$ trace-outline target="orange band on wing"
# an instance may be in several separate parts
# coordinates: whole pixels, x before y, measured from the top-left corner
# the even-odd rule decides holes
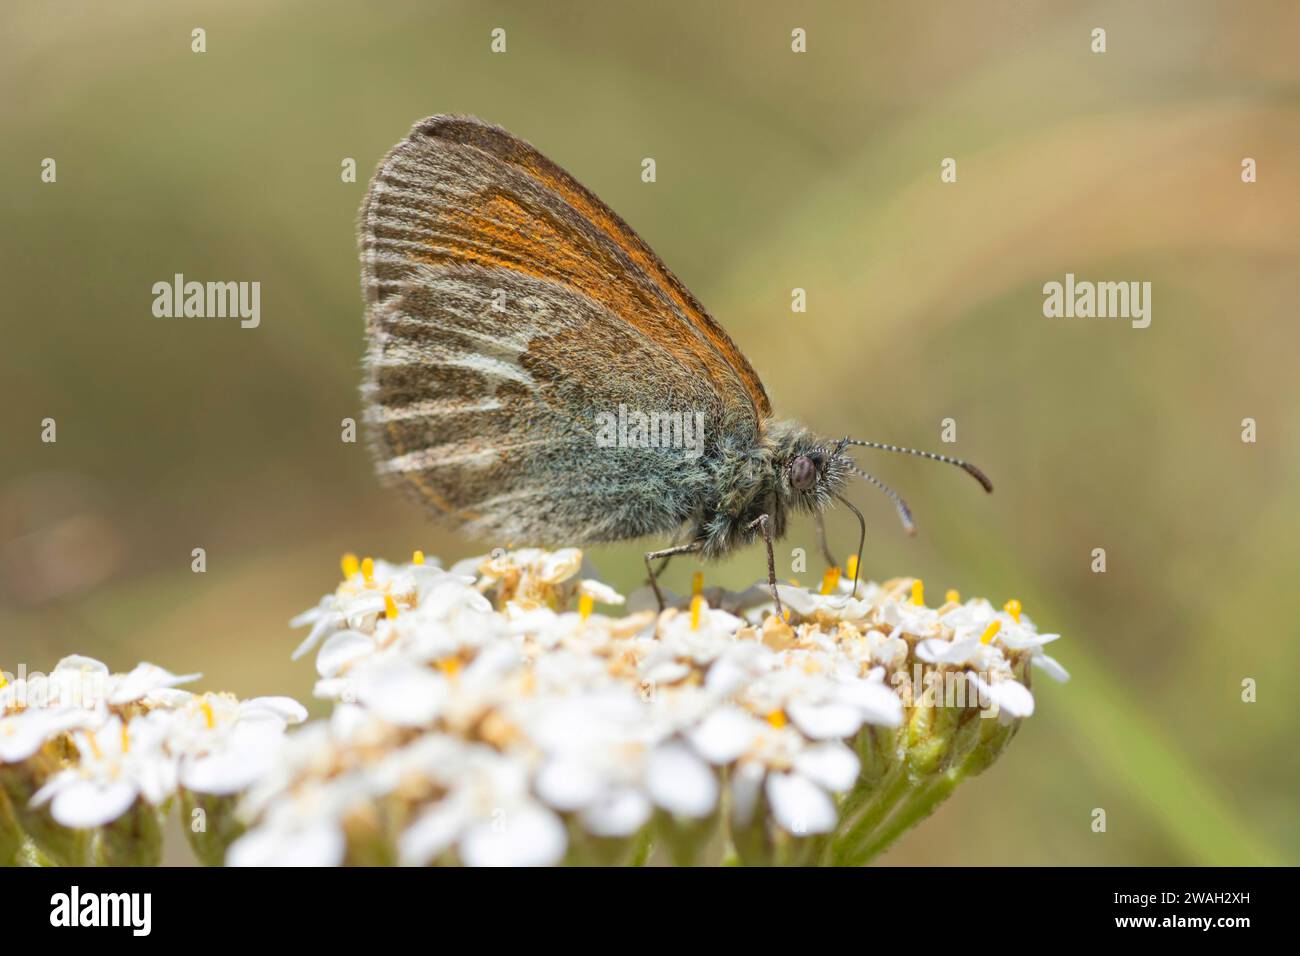
[[[532,147],[503,130],[471,118],[435,117],[416,127],[420,134],[474,147],[524,172],[556,194],[598,230],[644,272],[704,341],[676,327],[677,322],[654,322],[655,313],[663,314],[662,304],[629,299],[627,284],[611,283],[608,257],[593,256],[591,247],[574,245],[580,234],[547,221],[540,211],[525,209],[504,195],[486,196],[481,218],[460,223],[467,240],[486,231],[494,239],[495,251],[467,244],[447,250],[447,258],[505,266],[553,280],[558,277],[577,286],[585,295],[607,306],[679,357],[693,356],[704,364],[712,377],[735,376],[744,387],[760,420],[771,413],[770,401],[755,371],[733,341],[678,279],[624,221],[571,176]],[[501,250],[519,250],[518,258],[503,256]]]

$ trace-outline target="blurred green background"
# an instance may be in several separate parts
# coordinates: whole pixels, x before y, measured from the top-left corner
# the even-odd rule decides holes
[[[415,120],[436,112],[469,112],[506,126],[566,167],[629,221],[726,326],[762,375],[779,411],[822,430],[957,452],[983,465],[998,486],[991,498],[958,473],[911,459],[858,456],[910,499],[922,533],[905,539],[883,497],[857,491],[871,523],[865,575],[922,575],[932,591],[1019,598],[1041,628],[1066,635],[1054,651],[1075,676],[1066,686],[1037,681],[1038,709],[1006,756],[888,854],[887,863],[1020,864],[1297,863],[1298,705],[1285,676],[1300,671],[1300,495],[1295,362],[1300,341],[1300,4],[1267,2],[656,4],[8,2],[0,13],[3,348],[0,352],[0,667],[45,669],[71,651],[95,655],[121,670],[144,658],[178,671],[203,670],[206,688],[310,697],[313,667],[287,659],[298,639],[285,622],[334,586],[343,550],[402,558],[416,546],[451,561],[495,545],[456,540],[375,481],[364,445],[339,441],[339,420],[357,416],[363,329],[353,226],[370,170]],[[1083,279],[1152,281],[1153,324],[1043,318],[1041,286],[1069,272]],[[179,272],[193,279],[262,282],[262,323],[152,318],[152,284]],[[605,578],[626,591],[640,583],[642,545],[625,544],[592,555]],[[758,548],[706,573],[711,582],[746,585],[764,571]],[[829,522],[838,553],[856,543],[856,522],[840,511]],[[798,524],[787,545],[814,548],[812,525]],[[958,183],[940,183],[939,162],[958,158]],[[807,289],[808,314],[790,313],[791,288]],[[691,562],[677,561],[668,584],[688,587]],[[1108,30],[1108,53],[1090,52],[1091,28]],[[1258,183],[1240,182],[1244,156],[1258,160]],[[790,52],[792,28],[807,29],[808,53]],[[208,573],[190,572],[192,548],[207,549]],[[489,32],[506,28],[507,53],[490,53]],[[58,183],[40,182],[42,158],[56,158]],[[1258,420],[1258,443],[1241,442],[1242,418]],[[644,156],[657,159],[658,182],[639,181]],[[44,417],[57,419],[57,444],[39,441]],[[207,53],[190,52],[192,28],[207,30]],[[1108,573],[1090,573],[1095,547],[1107,549]],[[938,440],[946,417],[957,420],[956,446]],[[357,160],[358,183],[340,181],[345,157]],[[1258,702],[1240,700],[1245,677],[1258,680]],[[1095,807],[1108,811],[1107,833],[1089,829]]]

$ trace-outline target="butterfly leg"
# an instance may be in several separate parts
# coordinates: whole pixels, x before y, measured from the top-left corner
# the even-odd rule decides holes
[[[657,580],[657,573],[652,564],[657,559],[667,559],[675,555],[695,552],[699,550],[699,545],[696,541],[688,544],[674,546],[663,550],[647,552],[645,554],[645,561],[649,577],[649,581],[656,597],[659,611],[662,612],[665,608],[665,601]]]
[[[817,511],[815,517],[820,548],[828,568],[838,567],[837,563],[829,548],[828,543],[823,512]]]
[[[672,556],[677,552],[673,550],[680,543],[681,535],[674,536],[673,542],[669,549],[669,553],[664,556],[660,561],[658,566],[652,574],[656,577],[662,575],[670,562]]]
[[[774,598],[777,617],[784,617],[781,600],[777,591],[773,544],[770,527],[770,519],[767,514],[763,514],[749,524],[749,528],[758,527],[762,533],[767,553],[768,575],[768,583]]]

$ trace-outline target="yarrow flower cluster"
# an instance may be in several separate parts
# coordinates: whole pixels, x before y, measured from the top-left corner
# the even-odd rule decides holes
[[[292,699],[276,697],[240,701],[228,694],[197,694],[178,688],[200,676],[175,674],[147,662],[124,674],[112,674],[106,665],[89,657],[65,657],[49,674],[0,675],[0,864],[139,865],[158,863],[162,850],[162,822],[179,799],[191,843],[202,860],[219,863],[226,845],[242,831],[233,811],[237,795],[266,773],[280,747],[286,726],[304,721],[306,710]]]
[[[663,612],[605,616],[595,606],[624,604],[623,597],[595,579],[578,550],[529,550],[495,553],[443,569],[419,553],[402,565],[344,557],[342,584],[292,623],[310,628],[296,655],[316,652],[317,696],[335,702],[333,717],[298,730],[242,803],[249,830],[229,847],[228,864],[423,864],[798,863],[866,863],[932,810],[964,779],[990,766],[1034,707],[1030,667],[1064,680],[1066,672],[1042,649],[1058,635],[1040,634],[1015,600],[998,609],[982,598],[963,602],[951,591],[937,608],[926,605],[922,582],[907,578],[852,588],[848,578],[829,572],[819,591],[782,585],[782,617],[764,591],[701,594]]]
[[[87,657],[66,657],[49,675],[0,675],[0,864],[150,864],[161,858],[163,819],[178,802],[191,846],[204,863],[242,865],[438,864],[507,865],[663,863],[863,864],[930,812],[964,779],[989,767],[1034,708],[1031,667],[1064,681],[1066,671],[1042,649],[1058,635],[1040,633],[1015,599],[1000,607],[949,592],[938,606],[927,605],[922,581],[906,578],[857,586],[833,568],[817,590],[781,585],[782,615],[762,587],[739,594],[701,588],[661,613],[602,614],[625,599],[596,578],[579,550],[498,552],[444,569],[418,552],[403,565],[344,557],[342,584],[292,624],[309,628],[294,657],[315,653],[316,696],[333,703],[333,715],[288,732],[307,712],[291,698],[192,693],[179,686],[197,680],[145,663],[122,675]]]

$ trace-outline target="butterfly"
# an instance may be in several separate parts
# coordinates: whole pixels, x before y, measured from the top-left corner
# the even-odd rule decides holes
[[[796,512],[815,514],[827,563],[831,563],[821,513],[837,500],[858,516],[860,557],[866,519],[841,493],[855,476],[889,495],[909,533],[916,529],[903,498],[859,467],[847,449],[858,446],[917,455],[962,467],[991,492],[991,482],[972,464],[948,456],[848,437],[828,441],[795,421],[776,418],[760,377],[721,326],[626,223],[568,173],[508,131],[472,117],[441,115],[422,120],[380,162],[360,211],[359,242],[367,337],[363,398],[378,470],[442,518],[473,537],[539,545],[584,545],[654,536],[675,536],[673,545],[645,553],[649,580],[661,609],[665,602],[657,579],[670,557],[687,554],[715,560],[761,538],[767,549],[767,580],[780,614],[773,547]]]

